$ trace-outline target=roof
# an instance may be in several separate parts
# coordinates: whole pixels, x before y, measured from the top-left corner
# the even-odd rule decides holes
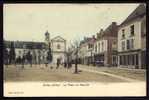
[[[15,48],[20,48],[31,49],[29,48],[38,49],[42,49],[46,47],[46,44],[43,42],[37,42],[23,41],[4,41],[4,45],[6,45],[6,48],[10,48],[11,47],[11,43],[14,43]]]
[[[66,41],[65,39],[60,36],[57,36],[52,39],[50,40],[53,41],[63,41],[61,42]]]
[[[89,44],[87,43],[93,44],[96,40],[96,38],[90,37],[85,37],[84,40],[83,40],[80,42],[80,46],[86,43]]]
[[[111,24],[104,30],[104,34],[102,35],[106,36],[104,35],[113,36],[117,36],[118,26],[116,22],[112,22],[112,24]]]
[[[137,18],[142,16],[146,14],[146,8],[145,4],[140,4],[127,18],[122,22],[120,26],[125,24],[133,20],[137,19]]]
[[[116,37],[118,32],[118,26],[116,22],[112,22],[105,30],[101,29],[99,33],[97,33],[97,39],[104,38],[102,37],[108,36],[112,36]]]

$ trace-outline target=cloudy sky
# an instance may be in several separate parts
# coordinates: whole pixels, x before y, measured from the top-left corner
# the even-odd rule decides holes
[[[139,4],[5,4],[4,7],[4,37],[2,37],[6,40],[11,40],[32,41],[38,41],[43,42],[45,37],[44,38],[44,33],[48,30],[52,39],[53,37],[57,36],[61,36],[67,40],[67,44],[72,43],[76,40],[81,40],[85,36],[90,36],[94,35],[98,32],[99,32],[101,28],[106,29],[112,22],[116,21],[119,25]]]

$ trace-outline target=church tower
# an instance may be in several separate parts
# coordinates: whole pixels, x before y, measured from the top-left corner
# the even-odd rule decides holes
[[[50,43],[50,33],[47,31],[45,34],[45,43],[48,44],[46,45],[50,47],[51,46]]]

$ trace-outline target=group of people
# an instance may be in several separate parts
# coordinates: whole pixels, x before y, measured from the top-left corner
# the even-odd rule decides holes
[[[26,54],[21,55],[23,56],[19,55],[17,58],[15,55],[13,56],[7,52],[7,54],[5,51],[4,56],[4,63],[5,65],[16,64],[14,65],[18,64],[22,64],[23,68],[24,66],[24,65],[26,62],[30,64],[32,67],[32,56],[30,51]]]
[[[13,64],[17,65],[15,64],[21,64],[23,69],[25,64],[30,64],[31,68],[33,63],[34,65],[33,60],[35,60],[35,59],[32,54],[31,51],[27,51],[29,52],[22,54],[24,55],[20,55],[16,57],[16,55],[13,56],[15,56],[13,59],[12,55],[10,55],[8,51],[5,51],[4,56],[4,64],[6,65]],[[59,65],[63,65],[65,67],[63,68],[68,68],[68,69],[72,67],[72,62],[68,60],[65,60],[62,64],[61,60],[62,62],[62,59],[58,58],[56,64],[56,69],[57,69],[61,66]],[[45,58],[44,57],[44,62],[42,63],[44,63],[47,68],[48,66],[48,64],[51,63],[51,57],[48,51]],[[38,63],[35,64],[40,64],[40,62],[39,60]]]
[[[10,53],[10,50],[9,52],[6,48],[4,52],[4,58],[3,56],[4,60],[3,58],[4,64],[4,65],[9,66],[7,65],[13,64],[17,65],[15,64],[21,64],[23,68],[25,64],[30,64],[32,68],[32,64],[37,64],[46,63],[41,61],[45,59],[39,54],[37,55],[32,56],[34,55],[30,52],[32,51],[28,51],[27,53],[19,54],[17,57],[15,53],[14,54]],[[49,61],[49,55],[47,55],[48,57],[44,58],[48,60],[46,61]],[[38,60],[37,62],[37,58],[38,56]]]

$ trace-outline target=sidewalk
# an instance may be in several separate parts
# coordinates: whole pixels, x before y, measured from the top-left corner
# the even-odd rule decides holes
[[[141,70],[137,70],[129,69],[131,70],[124,68],[110,67],[103,67],[91,66],[83,65],[79,65],[78,69],[89,71],[91,72],[91,71],[96,73],[105,74],[113,77],[117,77],[117,78],[126,80],[131,81],[146,81],[146,72],[145,70],[143,71],[144,70],[139,71]]]
[[[124,77],[112,74],[104,72],[97,71],[95,70],[91,70],[83,68],[78,68],[85,71],[86,71],[100,74],[107,75],[111,77],[112,77],[124,80],[130,82],[138,82],[140,80],[136,80]]]

